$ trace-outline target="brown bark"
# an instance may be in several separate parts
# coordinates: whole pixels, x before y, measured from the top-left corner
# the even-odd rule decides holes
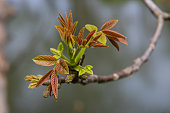
[[[7,73],[9,66],[9,65],[5,58],[4,48],[7,38],[6,23],[9,17],[14,14],[13,10],[9,4],[8,6],[8,3],[4,0],[0,0],[0,113],[8,113],[9,111],[7,101]]]

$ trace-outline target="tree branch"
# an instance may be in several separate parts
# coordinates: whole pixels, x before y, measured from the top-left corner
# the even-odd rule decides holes
[[[160,38],[160,34],[161,34],[164,23],[164,20],[170,20],[170,14],[167,13],[162,11],[152,0],[144,0],[144,2],[149,9],[155,16],[157,19],[157,26],[155,31],[152,37],[148,47],[145,51],[142,56],[139,56],[139,57],[135,59],[133,64],[125,68],[118,72],[116,72],[110,75],[106,75],[102,76],[94,75],[89,76],[86,80],[78,80],[76,83],[86,84],[91,83],[103,83],[111,81],[119,80],[119,79],[127,77],[138,71],[144,63],[146,63],[150,57],[153,51],[154,50],[159,38]],[[65,83],[65,79],[64,77],[60,77],[59,79],[59,83]],[[43,84],[46,85],[50,84],[50,80],[49,81],[45,81],[47,82]]]

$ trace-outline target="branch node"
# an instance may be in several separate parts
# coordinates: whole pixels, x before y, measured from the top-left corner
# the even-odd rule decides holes
[[[113,76],[113,80],[118,80],[119,79],[119,75],[116,73],[114,73]]]
[[[141,62],[143,60],[140,58],[136,58],[134,61],[135,64],[137,64]]]
[[[155,48],[155,46],[152,42],[150,45],[150,49],[151,47],[153,51]]]

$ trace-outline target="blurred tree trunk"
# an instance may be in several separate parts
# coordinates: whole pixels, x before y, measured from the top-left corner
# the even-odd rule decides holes
[[[7,2],[7,0],[0,0],[0,113],[7,113],[9,112],[8,108],[7,97],[7,75],[8,67],[9,67],[8,63],[5,58],[5,54],[4,52],[5,46],[4,48],[7,38],[6,23],[10,16],[11,17],[14,13],[14,12],[12,8]]]

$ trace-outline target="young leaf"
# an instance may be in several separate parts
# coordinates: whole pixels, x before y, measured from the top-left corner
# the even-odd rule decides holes
[[[105,34],[104,34],[101,32],[97,32],[96,35],[97,35],[101,33],[103,34],[97,39],[99,40],[96,40],[103,44],[105,45],[107,41]]]
[[[118,51],[119,51],[119,44],[118,46],[117,42],[113,41],[115,40],[110,39],[109,40],[112,44],[113,45],[115,46]]]
[[[99,29],[95,26],[90,24],[86,24],[85,27],[89,32],[90,30],[90,32],[94,30],[97,31]]]
[[[70,29],[71,34],[74,34],[78,21],[74,22],[74,23],[71,27],[71,31]]]
[[[95,30],[91,31],[86,37],[85,40],[87,40],[87,42],[88,42],[95,32]]]
[[[79,75],[84,75],[82,74],[86,73],[85,69],[81,68],[79,72]]]
[[[79,32],[77,40],[79,46],[80,45],[81,45],[84,34],[84,28],[85,30],[84,26]]]
[[[86,65],[85,68],[86,69],[92,69],[94,67],[90,65]]]
[[[33,60],[37,65],[44,66],[51,66],[56,64],[57,63],[57,59],[55,57],[48,55],[39,55],[41,56],[36,56]]]
[[[109,39],[114,40],[115,40],[126,45],[128,45],[127,41],[124,39],[123,38],[111,37],[108,36]]]
[[[103,44],[97,44],[93,46],[92,47],[92,48],[96,48],[103,47],[109,47]]]
[[[120,38],[125,38],[123,39],[127,38],[123,35],[119,33],[112,30],[103,30],[102,32],[108,36]]]
[[[53,72],[51,76],[51,84],[53,93],[56,100],[57,102],[58,92],[58,76],[56,75],[56,71],[53,71]]]
[[[56,64],[56,71],[60,73],[61,74],[66,75],[64,74],[69,74],[69,69],[67,64],[62,58],[61,60],[60,58],[59,63]]]
[[[62,40],[63,40],[63,33],[64,35],[63,31],[64,33],[64,28],[63,30],[61,26],[55,26],[59,33]]]
[[[50,91],[51,85],[50,85],[46,86],[46,87],[43,93],[43,97],[46,98],[50,95]]]
[[[53,70],[51,70],[47,72],[38,82],[36,86],[37,87],[38,87],[44,83],[44,82],[48,80]]]
[[[65,81],[65,82],[70,83],[71,83],[75,76],[75,74],[70,74],[66,76]]]
[[[62,55],[61,51],[57,50],[53,48],[50,48],[50,51],[54,54],[56,54],[52,57],[55,57],[57,59],[61,58],[61,53]]]
[[[31,89],[36,88],[36,83],[30,83],[28,87],[29,88]]]
[[[60,45],[59,43],[57,50],[58,49],[59,52],[60,50],[61,54],[62,54],[64,47],[63,49],[63,45],[60,41]]]
[[[71,9],[69,15],[69,16],[67,20],[67,29],[70,29],[72,22],[72,16]]]
[[[62,15],[61,14],[60,12],[59,15],[61,18],[64,24],[64,28],[66,25],[66,23]]]
[[[95,37],[91,40],[93,41],[97,41],[103,33],[99,34],[97,33],[99,32],[95,33]]]
[[[90,74],[91,76],[93,73],[93,71],[91,69],[94,67],[90,65],[86,65],[84,69],[85,69],[86,73]]]
[[[81,75],[85,73],[86,72],[84,68],[80,66],[77,66],[73,68],[80,73],[78,74]]]
[[[59,17],[58,18],[58,19],[60,23],[64,28],[66,25],[63,20]]]
[[[101,27],[101,31],[104,30],[113,28],[116,24],[117,24],[118,20],[111,20],[109,21],[102,25],[104,26]]]

